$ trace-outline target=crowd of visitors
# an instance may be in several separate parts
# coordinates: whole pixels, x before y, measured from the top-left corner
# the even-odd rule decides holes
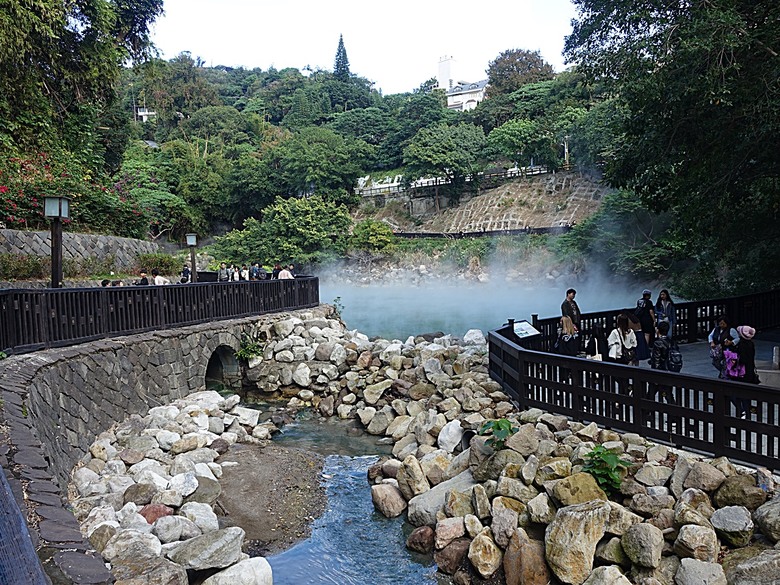
[[[248,265],[229,264],[222,262],[216,272],[216,281],[221,282],[254,281],[273,279],[295,279],[295,266],[291,263],[283,267],[280,263],[276,263],[273,269],[270,273],[258,262]],[[132,284],[143,286],[152,284],[159,285],[166,285],[171,283],[170,279],[163,276],[155,269],[152,273],[151,282],[145,270],[139,271],[139,278]],[[192,271],[189,264],[184,264],[179,276],[178,282],[184,284],[192,281]],[[103,280],[101,286],[122,286],[122,281],[115,281]]]
[[[651,299],[652,290],[644,289],[635,309],[622,311],[616,316],[616,325],[608,335],[602,325],[594,324],[590,329],[584,348],[584,354],[587,358],[637,366],[641,361],[646,361],[652,369],[679,372],[682,368],[682,356],[674,339],[677,317],[675,305],[668,290],[661,290],[654,304]],[[722,314],[709,334],[710,356],[719,378],[756,384],[760,383],[755,364],[755,346],[752,340],[756,330],[748,325],[733,326],[728,317]],[[568,289],[561,307],[561,319],[557,338],[553,348],[555,352],[564,355],[575,356],[580,354],[580,344],[585,333],[581,325],[581,311],[575,299],[576,289]],[[735,398],[731,399],[740,414],[744,415],[748,409],[747,402]]]

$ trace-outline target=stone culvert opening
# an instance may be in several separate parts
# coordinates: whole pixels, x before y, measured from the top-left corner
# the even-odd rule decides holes
[[[222,387],[235,391],[241,390],[241,373],[239,364],[234,354],[233,348],[225,345],[220,345],[214,351],[209,359],[206,370],[205,383],[207,389],[218,389]]]

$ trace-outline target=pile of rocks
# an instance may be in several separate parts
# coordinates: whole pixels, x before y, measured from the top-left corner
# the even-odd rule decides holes
[[[738,470],[724,458],[708,462],[678,455],[634,435],[622,435],[535,410],[518,413],[498,384],[489,378],[486,340],[478,329],[460,339],[442,335],[410,337],[406,340],[370,340],[359,332],[347,330],[329,306],[258,324],[249,337],[261,350],[243,366],[249,397],[285,397],[290,408],[312,407],[324,416],[359,419],[367,432],[393,444],[392,457],[374,466],[369,473],[374,506],[387,517],[405,513],[417,528],[407,542],[411,549],[433,553],[440,570],[454,575],[455,582],[564,583],[665,585],[703,583],[770,583],[780,567],[780,551],[772,545],[780,539],[780,499],[766,501],[775,492],[772,475]],[[98,437],[83,465],[74,472],[74,509],[94,547],[110,562],[115,576],[148,583],[153,575],[173,575],[165,582],[186,583],[186,570],[255,571],[271,580],[265,559],[246,559],[241,553],[242,529],[220,528],[212,507],[218,495],[221,467],[214,459],[236,441],[266,441],[275,429],[271,423],[258,424],[258,411],[242,408],[235,397],[226,399],[207,391],[150,411],[147,417],[134,417]],[[619,494],[606,494],[583,468],[588,453],[598,444],[632,462]],[[486,420],[508,418],[518,429],[496,452],[476,433]],[[221,572],[203,582],[209,585],[232,582],[232,573]]]
[[[483,436],[474,436],[465,450],[458,453],[457,418],[447,422],[447,411],[438,408],[412,420],[406,434],[398,433],[392,457],[376,465],[369,474],[375,508],[389,518],[407,512],[409,521],[417,527],[407,539],[409,549],[433,554],[440,570],[453,575],[456,583],[471,583],[490,578],[512,584],[546,584],[550,582],[625,585],[769,584],[777,582],[780,561],[780,497],[766,501],[775,491],[773,476],[766,471],[739,470],[724,457],[710,461],[672,453],[664,446],[651,444],[638,435],[617,433],[534,410],[508,414],[516,429],[501,450],[494,451]],[[630,463],[617,494],[607,494],[583,467],[596,444]]]
[[[474,257],[467,266],[456,266],[436,258],[424,258],[417,262],[398,263],[383,261],[346,263],[330,270],[319,277],[323,283],[337,283],[341,285],[381,285],[420,286],[429,285],[500,282],[531,284],[537,285],[541,281],[551,284],[558,284],[565,287],[582,280],[585,275],[581,271],[574,273],[564,267],[550,269],[551,260],[545,264],[528,261],[522,263],[522,268],[518,268],[516,261],[483,263]]]
[[[272,584],[271,567],[263,557],[249,558],[242,550],[245,533],[240,527],[221,527],[213,506],[221,492],[219,481],[224,467],[214,460],[236,442],[265,442],[277,428],[270,422],[258,423],[260,411],[239,406],[239,396],[223,397],[214,391],[202,391],[165,406],[152,408],[145,418],[135,415],[100,435],[90,447],[90,452],[75,470],[70,488],[71,506],[84,534],[110,565],[113,575],[124,584],[161,583],[176,585],[189,583],[188,571],[201,576],[213,574],[202,580],[203,585],[232,585],[236,583]]]

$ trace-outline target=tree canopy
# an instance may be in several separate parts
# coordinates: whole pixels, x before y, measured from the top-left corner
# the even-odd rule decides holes
[[[343,40],[343,35],[340,35],[336,54],[334,62],[334,77],[340,81],[346,81],[350,78],[351,74],[349,67],[349,62]]]
[[[489,83],[487,93],[489,97],[512,93],[526,84],[553,79],[554,71],[551,65],[545,62],[538,51],[532,51],[517,49],[511,49],[503,52],[494,60],[490,62],[487,71]]]
[[[780,207],[780,110],[780,5],[775,0],[692,2],[647,1],[640,12],[633,1],[574,0],[580,14],[566,43],[566,56],[593,80],[604,83],[625,112],[605,169],[611,182],[637,191],[646,205],[656,210],[675,209],[679,233],[688,234],[685,255],[697,259],[698,275],[710,290],[734,292],[740,287],[777,284],[780,276],[780,231],[776,228]],[[761,266],[774,267],[768,270],[756,269],[754,274],[731,272],[749,257],[762,258]]]

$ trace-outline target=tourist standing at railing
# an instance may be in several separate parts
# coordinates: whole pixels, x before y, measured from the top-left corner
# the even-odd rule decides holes
[[[669,323],[669,331],[668,336],[671,340],[674,334],[674,326],[676,322],[675,306],[667,289],[662,289],[660,292],[655,305],[655,312],[657,325],[663,322]]]
[[[144,286],[149,285],[149,281],[145,270],[141,270],[140,273],[140,279],[137,281],[133,283],[136,285],[140,285]]]
[[[655,334],[656,320],[653,304],[651,300],[652,291],[645,288],[642,292],[642,297],[637,302],[637,306],[635,310],[635,314],[638,318],[640,323],[642,332],[644,335],[646,344],[648,348],[652,347],[652,342]]]
[[[580,340],[578,332],[569,316],[563,316],[561,319],[557,339],[554,345],[555,352],[562,355],[571,356],[577,356],[579,349]]]
[[[278,279],[279,277],[279,273],[280,273],[282,269],[281,264],[277,262],[274,266],[271,276],[272,279]]]
[[[191,271],[189,265],[185,264],[184,263],[182,270],[180,274],[182,281],[180,282],[184,283],[192,281],[191,280]]]
[[[747,383],[756,384],[760,383],[755,364],[755,346],[753,339],[756,329],[743,325],[736,328],[739,337],[733,340],[738,342],[735,346],[728,335],[724,341],[725,346],[724,355],[726,362],[726,371],[729,379]],[[737,411],[740,418],[746,418],[751,408],[750,400],[732,397],[731,401]]]
[[[152,270],[153,282],[156,285],[169,285],[171,280],[159,274],[159,272],[156,268]]]
[[[293,279],[295,278],[291,271],[287,268],[285,267],[280,270],[277,277],[279,279]]]
[[[596,323],[592,328],[591,335],[586,345],[585,351],[586,355],[592,359],[603,361],[609,361],[608,353],[608,345],[606,331],[600,324]]]
[[[249,279],[249,270],[246,264],[243,264],[241,268],[239,275],[239,280],[246,281],[250,280]]]
[[[561,306],[561,310],[562,316],[567,317],[570,319],[577,331],[581,331],[581,312],[575,299],[576,293],[576,289],[571,288],[566,291],[566,297]]]
[[[636,365],[636,356],[637,338],[634,332],[629,325],[628,315],[620,314],[617,318],[617,326],[610,334],[608,338],[609,354],[610,359],[619,363],[630,365]]]
[[[710,344],[710,353],[712,364],[719,372],[718,377],[722,379],[728,379],[725,366],[725,361],[723,353],[724,349],[724,342],[728,336],[733,340],[733,345],[738,345],[740,340],[739,334],[735,329],[731,327],[728,317],[723,314],[717,318],[716,325],[707,337]]]
[[[218,282],[228,282],[230,279],[230,275],[229,271],[225,262],[221,262],[217,274],[217,278]]]

